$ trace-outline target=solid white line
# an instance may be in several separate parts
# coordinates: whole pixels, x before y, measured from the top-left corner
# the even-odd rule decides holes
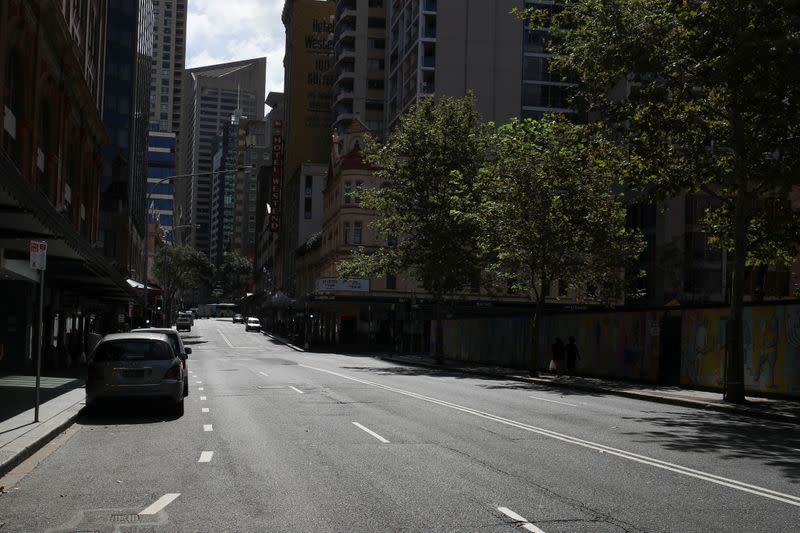
[[[200,400],[202,401],[206,401],[207,397],[205,396],[200,396]]]
[[[205,432],[209,432],[213,431],[213,427],[212,424],[205,424],[203,425],[203,429]]]
[[[210,462],[213,456],[214,452],[212,451],[202,451],[200,457],[198,461],[200,463],[206,463]]]
[[[361,429],[374,437],[383,443],[389,443],[389,441],[376,433],[375,432],[356,422],[352,422],[355,426]]]
[[[304,392],[298,389],[293,386],[289,386],[289,388],[290,388],[298,393],[303,394],[304,394]]]
[[[268,374],[264,372],[260,371],[258,373],[265,377],[268,377]]]
[[[233,348],[233,346],[231,343],[222,331],[218,329],[219,330],[217,330],[225,342],[229,347]]]
[[[408,391],[353,377],[326,369],[306,365],[301,363],[299,366],[338,376],[342,378],[390,391],[446,407],[482,418],[579,446],[676,473],[702,480],[719,485],[800,507],[800,497],[731,479],[668,462],[586,440],[505,418],[489,413]]]
[[[499,507],[498,510],[513,520],[519,523],[523,528],[534,533],[545,533],[545,532],[529,522],[529,521],[516,513],[505,507]]]
[[[202,413],[207,413],[209,412],[209,408],[203,407],[201,410]]]
[[[540,400],[542,401],[554,403],[561,404],[574,407],[579,407],[578,405],[570,403],[559,401],[549,399],[536,396],[529,396],[529,398]]]
[[[156,514],[165,507],[173,501],[180,496],[180,493],[168,493],[163,496],[157,500],[155,502],[138,513],[140,515],[152,515]]]

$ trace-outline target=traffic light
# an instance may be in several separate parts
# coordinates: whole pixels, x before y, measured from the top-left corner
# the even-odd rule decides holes
[[[157,298],[156,301],[156,311],[160,312],[162,310],[163,300],[162,298]]]
[[[150,309],[146,309],[145,308],[143,317],[144,319],[144,323],[145,327],[150,327],[151,325],[151,317],[152,313]]]

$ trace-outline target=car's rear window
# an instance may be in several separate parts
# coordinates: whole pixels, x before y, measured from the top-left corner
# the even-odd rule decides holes
[[[124,361],[147,360],[170,360],[173,356],[169,348],[165,343],[149,339],[135,340],[126,340],[110,341],[102,343],[96,350],[94,354],[94,361]]]

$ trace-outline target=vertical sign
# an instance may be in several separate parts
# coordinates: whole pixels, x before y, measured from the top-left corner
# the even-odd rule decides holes
[[[271,207],[269,218],[269,223],[270,231],[274,232],[278,232],[280,225],[280,215],[281,189],[283,173],[283,155],[284,149],[282,131],[283,121],[276,118],[273,122],[272,151],[272,180],[270,200],[269,203]]]
[[[46,262],[47,244],[46,242],[30,241],[29,246],[30,257],[29,260],[31,269],[40,270],[46,270]]]

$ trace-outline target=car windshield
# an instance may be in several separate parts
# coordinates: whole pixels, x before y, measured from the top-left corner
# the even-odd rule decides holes
[[[135,340],[135,339],[120,340],[104,342],[96,349],[93,360],[97,362],[110,361],[162,360],[168,360],[172,358],[173,354],[165,343],[150,339]]]

